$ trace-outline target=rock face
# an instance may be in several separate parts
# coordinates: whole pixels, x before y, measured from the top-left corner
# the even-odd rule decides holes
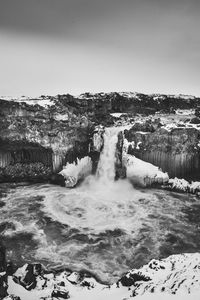
[[[81,158],[88,155],[88,151],[90,140],[90,134],[93,129],[93,123],[87,117],[77,112],[73,112],[73,109],[58,102],[54,99],[51,106],[44,107],[39,105],[30,105],[24,102],[20,103],[12,101],[8,101],[0,100],[1,113],[0,118],[0,181],[43,179],[49,178],[51,174],[59,172],[67,162],[74,162],[77,158]]]
[[[0,243],[0,299],[2,299],[8,295],[7,292],[7,287],[8,289],[7,282],[7,269],[6,260],[5,249]]]
[[[23,300],[32,299],[36,300],[43,299],[49,300],[58,299],[72,299],[76,300],[83,299],[97,299],[101,300],[108,299],[119,300],[136,298],[147,300],[153,299],[157,300],[162,299],[172,299],[176,300],[180,299],[198,299],[200,295],[200,253],[190,254],[173,255],[161,260],[152,260],[146,265],[139,269],[134,269],[124,274],[118,282],[110,286],[98,283],[92,276],[85,272],[79,273],[69,271],[53,272],[49,272],[43,269],[41,265],[37,264],[27,264],[20,268],[12,275],[8,276],[8,293],[14,295],[3,299],[19,299]]]
[[[124,132],[125,137],[129,143],[128,154],[133,155],[138,158],[150,163],[161,168],[163,172],[167,172],[171,178],[175,177],[184,178],[191,180],[193,179],[198,180],[200,176],[199,168],[200,166],[200,143],[199,145],[200,135],[199,130],[192,128],[176,128],[169,130],[163,127],[157,128],[154,132],[138,131],[133,128]]]

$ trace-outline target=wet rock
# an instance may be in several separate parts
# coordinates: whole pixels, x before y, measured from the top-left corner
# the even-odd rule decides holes
[[[200,118],[196,117],[194,119],[193,117],[190,121],[191,124],[200,124]]]
[[[118,135],[118,140],[116,146],[116,154],[115,152],[116,157],[115,168],[116,174],[115,179],[121,178],[122,179],[126,177],[126,169],[124,165],[123,166],[122,157],[123,148],[124,138],[122,130]]]
[[[69,292],[64,290],[58,289],[56,289],[52,292],[51,297],[54,298],[68,299],[70,298],[69,293]]]
[[[5,206],[5,202],[1,201],[0,202],[0,208],[3,208],[1,207]]]
[[[5,248],[4,246],[0,244],[0,273],[4,273],[6,270],[7,263],[6,262],[6,253]]]
[[[7,282],[7,274],[6,265],[7,267],[6,260],[6,255],[4,246],[0,244],[0,299],[2,299],[8,295],[7,291],[8,287]]]
[[[62,186],[64,187],[65,185],[65,179],[63,175],[59,174],[52,174],[50,178],[50,183]]]

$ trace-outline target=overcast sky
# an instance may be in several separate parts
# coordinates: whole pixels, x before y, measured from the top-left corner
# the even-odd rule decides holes
[[[135,91],[147,93],[155,92],[192,94],[200,96],[200,0],[194,0],[58,0],[0,0],[0,95],[31,95],[67,93],[77,94],[88,91],[93,92],[108,91]]]

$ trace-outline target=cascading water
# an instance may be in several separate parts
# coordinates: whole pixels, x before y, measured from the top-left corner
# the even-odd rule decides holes
[[[99,180],[107,184],[114,181],[115,175],[115,166],[116,156],[115,156],[117,140],[117,135],[121,128],[117,127],[113,127],[111,128],[107,128],[105,129],[104,138],[104,147],[102,152],[100,156],[100,159],[98,165],[96,177]]]
[[[63,187],[41,184],[26,186],[15,185],[10,188],[6,186],[3,191],[4,197],[0,200],[6,203],[1,207],[0,236],[8,250],[7,255],[13,262],[22,264],[26,262],[41,262],[47,266],[64,267],[79,271],[83,269],[92,272],[103,281],[114,282],[126,271],[134,267],[139,267],[153,258],[163,257],[175,253],[190,252],[191,244],[193,251],[199,251],[200,245],[200,233],[194,215],[198,221],[200,206],[199,202],[194,196],[182,195],[160,190],[137,190],[126,180],[114,181],[115,173],[115,153],[118,133],[122,128],[106,128],[104,136],[104,147],[100,157],[96,175],[87,179],[80,185],[73,189],[67,189]],[[0,194],[2,188],[0,184]],[[172,210],[172,206],[177,208]]]

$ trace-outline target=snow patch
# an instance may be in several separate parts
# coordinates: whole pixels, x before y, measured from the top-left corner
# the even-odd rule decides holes
[[[83,179],[91,173],[92,169],[92,161],[90,157],[86,156],[86,157],[77,160],[77,165],[75,162],[71,164],[69,163],[65,166],[64,166],[62,171],[58,173],[61,174],[65,179],[65,183],[66,187],[74,187],[77,183],[79,180]]]

